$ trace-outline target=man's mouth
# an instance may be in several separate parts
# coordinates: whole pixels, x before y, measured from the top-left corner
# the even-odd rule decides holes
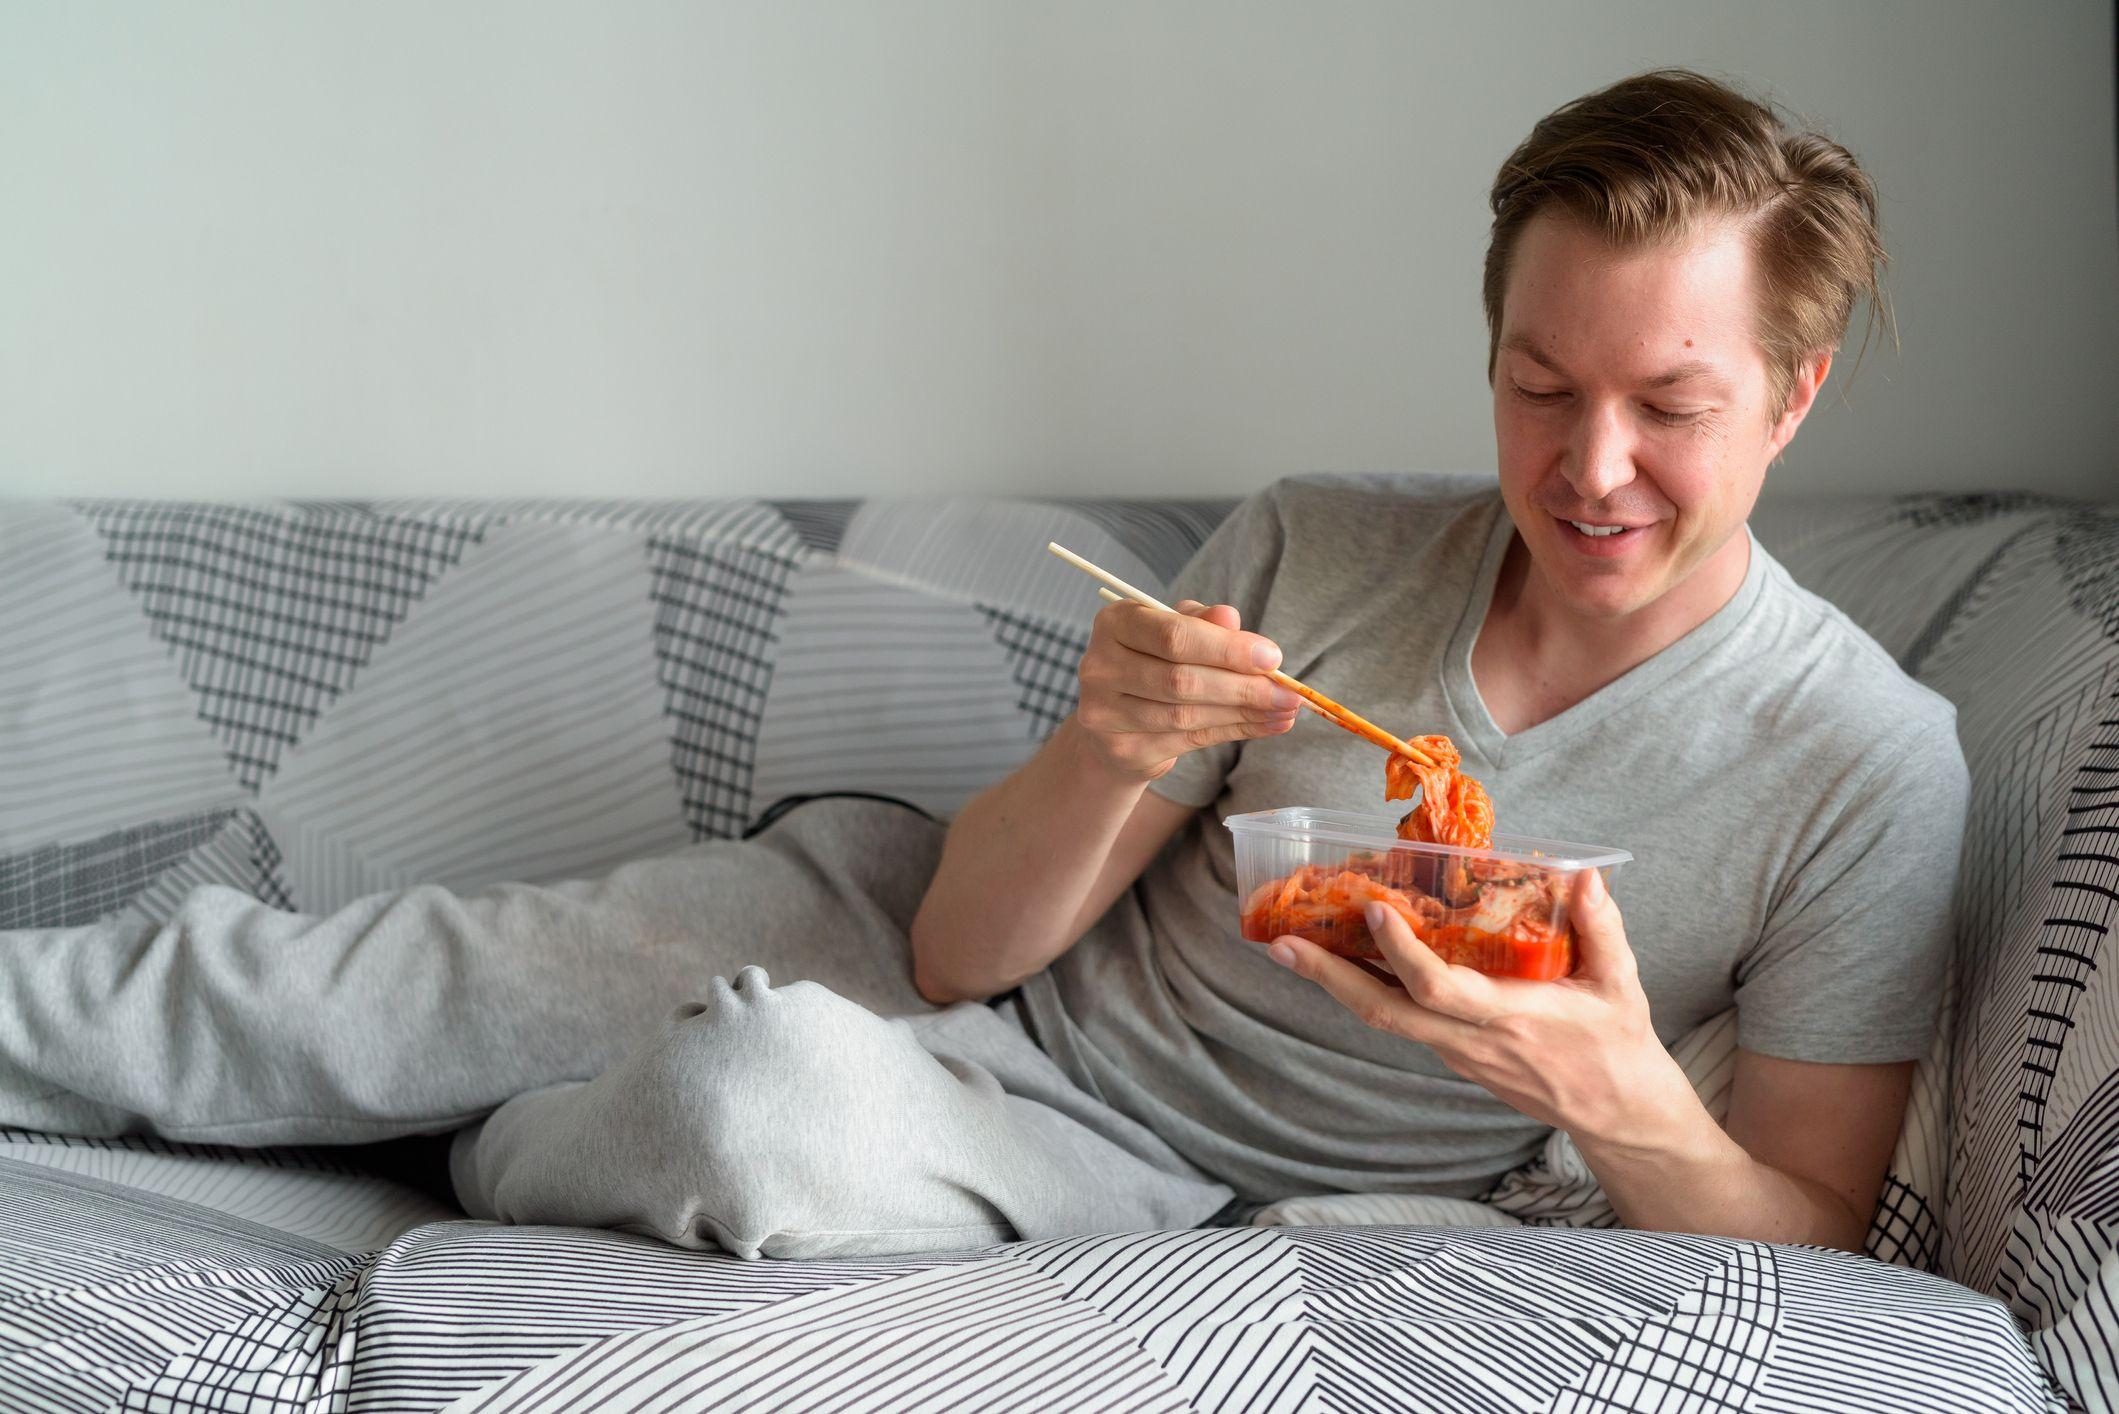
[[[1624,553],[1643,538],[1654,524],[1632,525],[1621,523],[1602,523],[1558,517],[1564,539],[1583,553],[1605,558]]]

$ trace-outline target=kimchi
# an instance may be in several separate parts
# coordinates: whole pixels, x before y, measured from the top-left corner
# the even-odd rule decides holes
[[[1261,944],[1292,933],[1341,956],[1382,961],[1384,955],[1371,934],[1365,914],[1371,904],[1382,903],[1444,961],[1498,976],[1552,981],[1573,971],[1574,947],[1562,893],[1572,875],[1496,857],[1436,852],[1392,850],[1358,853],[1333,864],[1304,864],[1255,888],[1242,906],[1242,937]],[[1401,840],[1466,850],[1490,850],[1494,821],[1492,802],[1480,782],[1461,772],[1461,755],[1447,736],[1429,735],[1409,740],[1433,762],[1427,766],[1396,752],[1386,760],[1386,800],[1414,800],[1395,831]]]

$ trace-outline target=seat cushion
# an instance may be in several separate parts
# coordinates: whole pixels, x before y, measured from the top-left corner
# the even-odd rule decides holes
[[[196,1411],[597,1409],[603,1411],[798,1407],[1209,1410],[1428,1408],[1462,1411],[1577,1410],[2061,1411],[2021,1334],[2000,1303],[1926,1274],[1814,1249],[1645,1233],[1417,1227],[1215,1229],[1086,1237],[903,1258],[807,1263],[745,1262],[616,1233],[440,1221],[411,1228],[379,1251],[353,1255],[273,1227],[98,1179],[0,1157],[0,1407],[14,1408],[181,1407]]]

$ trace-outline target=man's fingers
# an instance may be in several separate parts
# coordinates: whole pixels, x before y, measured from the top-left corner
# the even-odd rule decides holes
[[[1243,673],[1262,673],[1280,665],[1280,650],[1267,639],[1190,613],[1164,614],[1130,602],[1107,606],[1098,616],[1107,620],[1119,642],[1135,651],[1176,663],[1198,664]],[[1225,606],[1203,611],[1212,615]],[[1235,610],[1228,610],[1229,619],[1235,620]]]
[[[1147,683],[1120,683],[1118,709],[1132,715],[1144,730],[1205,725],[1199,721],[1180,721],[1169,708],[1183,708],[1205,721],[1232,721],[1246,712],[1257,712],[1257,717],[1281,717],[1302,707],[1292,694],[1264,678],[1250,678],[1212,668],[1152,668],[1146,672]]]
[[[1300,707],[1299,696],[1260,673],[1239,672],[1192,662],[1176,662],[1122,648],[1099,665],[1097,685],[1125,695],[1161,702],[1282,710]]]
[[[1268,950],[1275,960],[1323,988],[1365,1024],[1434,1046],[1455,1046],[1470,1038],[1477,1029],[1467,1023],[1427,1010],[1416,1003],[1401,989],[1377,978],[1349,959],[1342,958],[1299,937],[1282,936]]]
[[[1387,965],[1364,957],[1355,957],[1348,960],[1387,986],[1403,991],[1403,982]]]
[[[1084,657],[1079,673],[1084,688],[1103,696],[1175,704],[1216,706],[1274,712],[1299,709],[1300,697],[1262,673],[1235,671],[1192,662],[1175,662],[1114,644],[1101,646]]]
[[[1239,612],[1232,606],[1224,604],[1209,606],[1187,599],[1172,606],[1177,611],[1213,624],[1231,632],[1241,631],[1241,620]]]
[[[1164,760],[1206,747],[1279,735],[1291,729],[1292,719],[1282,722],[1253,722],[1240,720],[1219,725],[1180,731],[1129,733],[1123,735],[1138,745],[1141,759]]]
[[[1157,702],[1154,697],[1125,696],[1119,698],[1119,711],[1135,731],[1190,731],[1196,727],[1222,727],[1228,723],[1275,723],[1279,721],[1295,721],[1295,708],[1256,708],[1209,702]]]
[[[1427,1009],[1477,1026],[1505,1011],[1490,980],[1475,970],[1448,965],[1425,944],[1395,910],[1380,902],[1367,905],[1366,918],[1372,935],[1411,999]]]
[[[1287,711],[1301,706],[1300,696],[1262,674],[1240,672],[1191,663],[1172,663],[1139,654],[1133,663],[1126,690],[1155,699],[1173,702],[1199,702]]]
[[[1295,936],[1278,937],[1268,950],[1275,960],[1320,986],[1366,1024],[1381,1029],[1398,1030],[1394,1022],[1413,1009],[1402,991],[1381,981],[1349,961]]]

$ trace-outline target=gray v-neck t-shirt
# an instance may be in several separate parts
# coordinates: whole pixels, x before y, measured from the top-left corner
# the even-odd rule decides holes
[[[1486,711],[1471,674],[1471,656],[1513,528],[1493,483],[1426,477],[1385,482],[1285,480],[1241,505],[1171,586],[1170,597],[1229,603],[1285,651],[1284,669],[1402,735],[1446,732],[1494,796],[1501,832],[1624,847],[1636,856],[1613,880],[1658,1033],[1666,1043],[1735,1004],[1741,1046],[1771,1056],[1838,1064],[1914,1060],[1930,1045],[1941,990],[1968,782],[1949,703],[1913,681],[1845,615],[1797,585],[1756,542],[1736,596],[1693,632],[1558,716],[1506,735]],[[1199,811],[1089,934],[1023,989],[1037,1039],[1082,1086],[1153,1129],[1205,1171],[1257,1201],[1327,1191],[1418,1191],[1472,1197],[1533,1155],[1549,1131],[1447,1069],[1427,1047],[1364,1026],[1319,988],[1281,969],[1239,935],[1229,814],[1298,805],[1388,814],[1380,752],[1307,715],[1286,736],[1188,754],[1151,789]]]

